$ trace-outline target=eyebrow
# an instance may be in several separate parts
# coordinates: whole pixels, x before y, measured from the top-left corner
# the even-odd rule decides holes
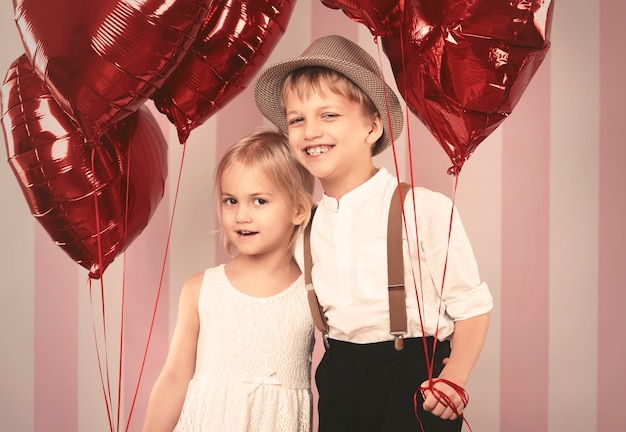
[[[254,192],[246,195],[250,197],[265,196],[272,196],[276,195],[270,192]],[[235,197],[236,195],[232,193],[226,191],[222,191],[221,196],[223,197],[227,196],[231,197]]]

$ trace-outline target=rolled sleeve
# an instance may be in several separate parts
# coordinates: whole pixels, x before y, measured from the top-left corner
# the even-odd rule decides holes
[[[445,300],[445,304],[447,313],[454,321],[467,319],[490,312],[493,307],[493,299],[486,283],[482,282],[477,286],[469,289],[466,287],[457,295],[451,298]]]

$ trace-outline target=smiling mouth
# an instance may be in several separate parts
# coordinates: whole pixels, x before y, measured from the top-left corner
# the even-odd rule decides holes
[[[305,149],[305,153],[310,156],[317,156],[323,154],[327,152],[331,149],[331,146],[325,145],[319,145],[321,146],[317,146],[309,147]]]
[[[257,232],[242,230],[236,232],[240,236],[249,236],[257,234]]]

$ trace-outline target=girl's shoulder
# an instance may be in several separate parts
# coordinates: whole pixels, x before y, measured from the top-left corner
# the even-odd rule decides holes
[[[219,265],[194,274],[187,279],[182,290],[181,295],[186,292],[186,295],[194,298],[197,300],[200,296],[202,291],[205,291],[208,286],[213,285],[218,281],[225,279],[224,267],[223,265]]]

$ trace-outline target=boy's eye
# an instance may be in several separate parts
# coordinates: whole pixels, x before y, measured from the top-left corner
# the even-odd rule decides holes
[[[293,125],[303,121],[303,118],[301,117],[294,117],[289,119],[288,120],[288,125]]]
[[[338,117],[339,117],[339,115],[335,113],[326,113],[322,115],[323,118],[332,119]]]

